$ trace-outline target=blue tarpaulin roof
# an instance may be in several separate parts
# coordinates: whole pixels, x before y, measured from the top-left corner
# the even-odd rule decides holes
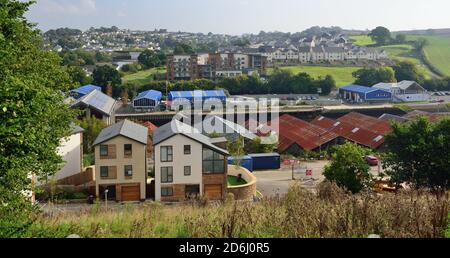
[[[134,101],[136,100],[145,99],[149,99],[153,100],[160,101],[162,97],[162,93],[158,91],[153,90],[149,90],[147,91],[141,92],[134,100]]]
[[[222,90],[209,90],[205,91],[171,91],[168,96],[169,100],[179,99],[180,98],[184,98],[190,100],[190,99],[199,98],[206,99],[211,98],[226,99],[226,95],[224,91]]]
[[[95,90],[102,91],[102,88],[98,86],[89,84],[89,85],[82,86],[76,89],[69,91],[72,93],[78,93],[80,95],[85,95]]]

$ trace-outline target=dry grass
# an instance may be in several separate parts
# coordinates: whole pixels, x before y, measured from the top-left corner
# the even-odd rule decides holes
[[[199,203],[175,207],[168,207],[155,203],[140,207],[126,206],[119,210],[105,211],[95,205],[90,211],[68,212],[53,216],[49,214],[43,215],[34,225],[29,233],[29,237],[64,237],[74,233],[84,237],[118,237],[122,238],[159,237],[179,238],[194,237],[218,238],[283,237],[309,238],[314,237],[326,238],[333,237],[349,238],[358,237],[366,237],[370,234],[378,234],[383,237],[404,238],[426,237],[424,238],[445,237],[448,223],[448,215],[450,200],[448,195],[438,198],[434,195],[422,192],[408,192],[378,196],[367,193],[356,195],[349,195],[335,185],[323,184],[315,195],[297,186],[292,187],[286,197],[268,198],[257,204],[252,203],[234,202],[229,199],[223,205]]]

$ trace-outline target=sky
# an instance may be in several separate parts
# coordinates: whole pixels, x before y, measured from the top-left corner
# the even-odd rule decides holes
[[[38,3],[31,7],[27,15],[30,20],[37,23],[39,28],[45,31],[49,29],[64,27],[76,28],[85,30],[91,27],[109,27],[114,25],[120,28],[139,30],[168,29],[169,31],[208,32],[238,35],[245,33],[257,33],[262,30],[269,31],[298,32],[313,26],[339,26],[346,29],[372,29],[377,26],[385,26],[392,31],[418,29],[441,28],[450,28],[450,1],[446,0],[295,0],[37,0]]]

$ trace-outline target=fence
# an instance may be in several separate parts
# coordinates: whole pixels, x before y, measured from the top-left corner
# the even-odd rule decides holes
[[[94,168],[89,166],[86,170],[79,173],[62,179],[57,181],[57,185],[70,185],[77,186],[85,184],[94,181]]]

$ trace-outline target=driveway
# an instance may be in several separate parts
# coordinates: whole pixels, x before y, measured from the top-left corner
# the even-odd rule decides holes
[[[278,194],[283,195],[287,193],[289,188],[292,184],[299,183],[303,187],[312,191],[315,191],[317,185],[325,179],[323,175],[323,171],[325,166],[331,162],[327,161],[309,161],[307,162],[301,162],[300,166],[305,167],[308,169],[312,169],[313,175],[310,177],[304,176],[306,175],[295,174],[296,181],[292,179],[292,166],[284,166],[279,170],[255,171],[254,170],[254,174],[257,178],[257,189],[265,196],[272,197]],[[378,167],[371,167],[371,172],[374,176],[378,176]]]

